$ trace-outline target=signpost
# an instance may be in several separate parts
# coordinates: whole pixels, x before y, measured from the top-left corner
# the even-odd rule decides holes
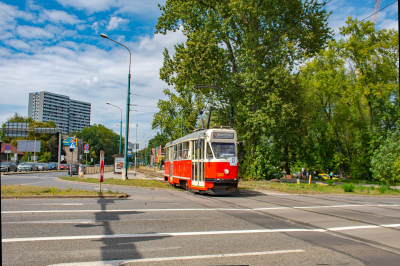
[[[105,153],[104,151],[100,151],[100,178],[99,182],[100,186],[100,191],[99,191],[101,194],[101,182],[103,182],[104,176],[104,160],[105,156],[104,158]]]
[[[73,150],[76,149],[76,142],[75,140],[71,140],[69,146],[71,154],[70,170],[70,177],[72,177],[72,172],[73,156]]]
[[[7,173],[9,169],[8,162],[8,154],[11,153],[11,149],[10,145],[6,145],[5,148],[5,153],[7,153]]]
[[[87,143],[85,143],[83,149],[84,147],[84,152],[86,155],[86,165],[87,163],[87,155],[89,152],[89,144]]]

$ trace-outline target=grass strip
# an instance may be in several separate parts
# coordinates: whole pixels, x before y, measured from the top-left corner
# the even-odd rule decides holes
[[[374,186],[360,185],[353,184],[349,190],[349,184],[337,185],[334,183],[330,185],[311,184],[310,186],[305,183],[296,184],[298,183],[284,183],[267,181],[263,180],[264,181],[239,181],[239,189],[265,189],[289,193],[298,194],[343,194],[364,195],[379,196],[377,195],[396,196],[400,196],[400,189],[389,188],[388,186],[380,186],[376,189]]]
[[[119,179],[108,178],[103,180],[105,181],[101,184],[121,185],[132,186],[142,187],[153,188],[167,188],[171,189],[172,187],[165,183],[154,180],[136,179],[131,179],[125,180]],[[72,181],[91,183],[99,183],[99,179],[97,178],[82,178],[78,176],[74,176],[70,177],[62,176],[64,177],[59,177],[60,179]]]
[[[105,193],[100,193],[96,191],[72,189],[72,187],[65,189],[58,188],[52,187],[36,186],[14,185],[1,185],[1,196],[12,196],[16,197],[21,196],[76,196],[94,196],[107,195],[111,195],[122,194],[115,192],[108,191]]]

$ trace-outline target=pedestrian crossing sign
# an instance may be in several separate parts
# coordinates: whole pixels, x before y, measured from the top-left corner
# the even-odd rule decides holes
[[[76,142],[75,141],[71,141],[69,147],[71,149],[76,149]]]

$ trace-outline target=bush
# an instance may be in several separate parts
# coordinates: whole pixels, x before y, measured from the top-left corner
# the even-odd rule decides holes
[[[400,135],[394,132],[393,133],[389,132],[387,138],[379,147],[373,154],[371,162],[371,170],[374,178],[383,183],[392,185],[399,181],[400,181]]]
[[[380,185],[380,187],[378,189],[381,194],[385,193],[389,188],[387,185]]]
[[[344,192],[354,192],[356,187],[355,186],[353,183],[349,183],[347,184],[343,184],[342,187],[344,190]]]
[[[335,181],[331,179],[327,179],[326,182],[329,186],[333,186],[334,182]]]

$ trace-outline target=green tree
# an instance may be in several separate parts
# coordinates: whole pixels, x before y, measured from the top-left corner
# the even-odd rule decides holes
[[[299,138],[298,123],[298,104],[292,96],[298,94],[291,72],[296,64],[319,50],[330,36],[327,21],[328,14],[317,1],[291,1],[290,3],[279,1],[231,0],[219,1],[211,0],[198,1],[190,0],[185,1],[169,0],[161,8],[162,14],[157,23],[157,32],[165,34],[169,31],[182,30],[187,38],[187,42],[175,46],[175,53],[172,58],[167,50],[164,51],[164,63],[159,76],[170,85],[174,86],[181,99],[202,99],[203,107],[207,102],[221,107],[214,116],[213,123],[225,125],[229,122],[233,106],[233,127],[237,130],[240,140],[246,140],[247,146],[240,151],[241,173],[251,178],[259,178],[265,176],[271,167],[264,168],[262,164],[265,156],[274,156],[281,151],[284,153],[278,164],[283,166],[287,173],[290,173],[290,163],[295,159],[297,144]],[[271,155],[267,152],[267,142],[273,139],[281,142],[271,151]],[[195,89],[196,84],[217,85],[220,90],[206,89]],[[168,111],[161,114],[167,117]]]
[[[119,153],[119,142],[120,138],[118,134],[117,134],[111,130],[100,124],[95,124],[90,127],[86,127],[79,132],[76,132],[76,137],[81,138],[84,142],[89,144],[90,150],[92,154],[92,158],[94,158],[94,162],[97,163],[100,157],[100,150],[103,150],[105,153],[105,164],[113,164],[113,160],[112,156]],[[124,146],[124,141],[121,145]]]
[[[387,138],[379,147],[373,154],[371,162],[371,170],[374,178],[383,183],[387,184],[392,185],[400,181],[400,136],[398,132],[389,133]]]
[[[357,178],[371,176],[371,157],[374,151],[381,143],[385,136],[396,128],[395,124],[399,120],[398,89],[398,33],[392,30],[375,30],[373,22],[359,22],[349,17],[347,25],[340,29],[344,38],[338,41],[330,41],[327,50],[321,51],[314,59],[301,69],[300,81],[303,87],[305,104],[307,109],[304,118],[304,123],[309,128],[307,146],[312,147],[311,151],[304,149],[315,162],[314,166],[319,170],[329,171],[333,169],[339,169],[341,173],[351,170],[351,176]]]

